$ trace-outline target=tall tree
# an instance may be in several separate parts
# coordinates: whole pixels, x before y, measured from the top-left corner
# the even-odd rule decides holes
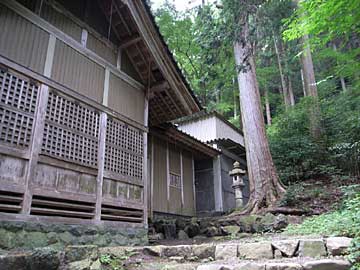
[[[257,8],[263,1],[253,1],[249,5],[249,1],[241,0],[225,0],[223,3],[223,11],[227,21],[232,27],[231,35],[233,38],[235,60],[237,68],[239,89],[240,91],[240,104],[242,116],[243,129],[245,138],[247,162],[250,187],[250,197],[249,202],[244,212],[255,212],[264,207],[270,207],[278,200],[285,190],[278,177],[271,155],[265,129],[265,124],[262,109],[255,67],[254,57],[254,49],[250,32],[252,32],[250,23],[254,23]]]

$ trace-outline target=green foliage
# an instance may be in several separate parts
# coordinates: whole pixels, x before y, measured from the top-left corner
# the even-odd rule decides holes
[[[287,184],[303,179],[318,175],[339,175],[345,173],[351,173],[355,175],[359,175],[360,152],[360,89],[339,94],[337,93],[324,97],[320,100],[320,104],[322,113],[323,135],[320,141],[313,140],[309,130],[309,110],[312,105],[313,100],[310,98],[303,98],[297,105],[274,118],[274,124],[268,128],[268,135],[273,158],[283,182]]]
[[[307,218],[301,225],[289,225],[286,229],[285,233],[299,235],[320,234],[330,236],[346,236],[354,238],[350,252],[349,258],[355,265],[354,270],[360,266],[360,185],[355,185],[344,188],[345,196],[343,203],[338,210],[318,216]]]

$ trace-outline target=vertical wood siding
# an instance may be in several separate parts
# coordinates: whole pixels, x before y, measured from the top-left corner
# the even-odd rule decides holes
[[[195,215],[194,203],[193,176],[193,170],[194,170],[192,162],[192,158],[191,153],[184,151],[183,152],[183,171],[184,193],[184,203],[183,210],[182,214],[186,215],[191,216]]]
[[[144,103],[145,97],[143,92],[133,87],[121,79],[114,75],[110,73],[109,94],[108,106],[112,109],[142,124],[144,123]]]
[[[180,149],[174,145],[169,144],[169,156],[170,172],[173,173],[180,175],[181,174],[180,157]]]
[[[181,188],[170,186],[170,197],[169,212],[175,214],[180,214],[181,216],[182,209],[182,205]],[[170,173],[173,173],[179,175],[181,174],[180,155],[180,149],[174,145],[169,144],[169,157]]]
[[[109,47],[102,41],[96,37],[92,34],[88,34],[87,44],[87,48],[89,49],[110,63],[116,66],[117,62],[117,52]]]
[[[0,4],[0,54],[5,56],[39,73],[43,73],[49,37],[49,34],[39,28],[30,22],[19,16],[4,6]]]
[[[62,42],[58,40],[56,44],[54,60],[52,72],[52,78],[62,84],[68,86],[68,87],[77,91],[82,94],[87,96],[100,103],[102,102],[103,92],[105,73],[105,69],[76,51]]]
[[[153,183],[153,211],[162,212],[167,212],[167,184],[166,161],[166,143],[154,137],[154,158],[153,163],[154,161],[153,170],[154,168],[153,176],[154,174]]]
[[[53,25],[57,28],[65,33],[80,43],[81,37],[82,28],[78,25],[73,21],[65,16],[62,12],[57,10],[48,4],[49,3],[44,2],[41,11],[41,17]]]

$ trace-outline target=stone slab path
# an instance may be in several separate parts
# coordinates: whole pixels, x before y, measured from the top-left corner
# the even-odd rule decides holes
[[[46,250],[37,250],[33,252],[11,253],[0,256],[0,270],[27,269],[47,269],[88,270],[208,270],[348,270],[352,267],[345,256],[352,239],[343,237],[332,237],[328,238],[318,237],[291,237],[283,238],[275,237],[271,238],[248,240],[239,240],[189,245],[129,247],[111,247],[99,248],[95,246],[67,246],[64,251],[58,252]]]

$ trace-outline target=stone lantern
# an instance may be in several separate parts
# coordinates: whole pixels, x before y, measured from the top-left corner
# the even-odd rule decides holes
[[[240,208],[244,206],[243,201],[243,189],[245,185],[243,179],[243,178],[246,173],[246,171],[241,169],[240,167],[240,163],[237,161],[232,165],[234,166],[233,170],[230,171],[229,174],[233,179],[233,182],[232,187],[235,191],[235,194],[236,208]]]

